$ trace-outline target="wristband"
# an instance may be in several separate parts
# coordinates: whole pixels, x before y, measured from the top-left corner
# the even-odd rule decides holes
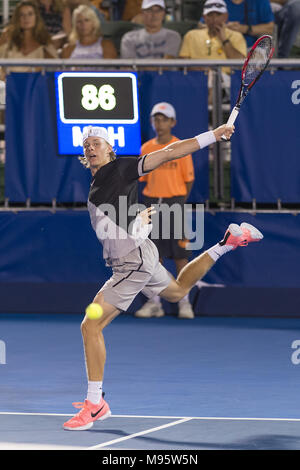
[[[223,46],[230,42],[229,39],[226,39],[222,42]]]
[[[216,142],[216,139],[213,131],[210,131],[203,133],[196,136],[195,137],[198,142],[200,149],[202,149]]]

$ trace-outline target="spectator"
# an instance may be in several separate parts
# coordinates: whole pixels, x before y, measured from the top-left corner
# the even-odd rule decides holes
[[[229,22],[228,22],[227,27],[232,30],[243,34],[247,42],[247,47],[252,47],[252,46],[258,37],[264,34],[273,34],[274,24],[274,18],[269,0],[225,0],[227,5]]]
[[[205,28],[191,30],[186,33],[183,39],[183,43],[179,55],[180,57],[190,59],[238,59],[245,58],[247,54],[247,46],[242,34],[238,32],[228,29],[227,24],[228,14],[226,5],[224,0],[206,0],[203,10],[203,15]],[[230,84],[230,68],[222,67],[222,76],[224,88],[229,88]],[[209,102],[212,102],[212,74],[210,71],[208,80],[209,92]]]
[[[228,18],[228,13],[224,0],[218,0],[217,4],[215,0],[206,0],[203,11],[203,16],[206,27],[189,31],[185,34],[179,55],[184,58],[199,59],[224,59],[229,58],[234,59],[245,58],[247,53],[245,41],[241,33],[229,30],[226,23]]]
[[[127,32],[123,37],[121,41],[121,58],[173,58],[178,56],[181,40],[181,36],[176,32],[162,27],[165,16],[166,8],[164,0],[143,0],[142,4],[143,28]]]
[[[104,39],[101,34],[101,24],[95,12],[91,7],[85,5],[81,5],[73,11],[72,20],[72,31],[69,37],[69,41],[63,48],[61,55],[62,58],[78,58],[76,59],[91,58],[97,59],[106,58],[117,58],[117,51],[112,41],[108,39]]]
[[[153,205],[162,203],[172,207],[175,204],[179,205],[183,215],[184,203],[188,196],[192,187],[194,179],[194,171],[192,157],[190,154],[185,157],[178,160],[166,163],[152,172],[140,178],[141,182],[146,182],[146,186],[143,190],[144,203],[148,208]],[[142,147],[141,155],[144,155],[163,148],[168,145],[179,140],[179,139],[172,135],[172,130],[176,124],[176,113],[174,108],[171,104],[162,102],[155,105],[151,112],[151,123],[156,133],[156,137],[146,142]],[[186,240],[179,240],[174,237],[175,224],[179,230],[178,223],[182,225],[183,217],[178,220],[174,216],[175,221],[171,220],[170,234],[170,238],[164,239],[161,232],[162,216],[159,223],[159,239],[152,239],[158,249],[161,260],[166,257],[175,261],[177,275],[188,262],[188,252],[185,248]],[[159,295],[153,299],[149,300],[136,314],[137,317],[163,316],[164,312],[161,305]],[[195,317],[187,296],[179,302],[179,318],[191,318]]]
[[[296,39],[300,26],[300,0],[272,0],[271,5],[275,18],[275,22],[278,27],[278,33],[277,31],[278,41],[278,58],[288,58],[293,45],[295,43]]]
[[[30,0],[26,0],[17,4],[13,13],[10,23],[0,38],[0,58],[26,58],[30,60],[34,59],[55,58],[58,56],[56,49],[52,43],[50,35],[46,28],[40,15],[39,10],[35,2]],[[9,71],[25,72],[32,71],[32,67],[10,67]]]
[[[63,0],[36,0],[42,18],[51,36],[55,36],[59,33],[65,33],[67,36],[71,31],[71,11],[69,7],[65,3]]]

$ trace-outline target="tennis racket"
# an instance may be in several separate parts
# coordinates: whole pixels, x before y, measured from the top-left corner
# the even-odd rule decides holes
[[[227,126],[232,126],[239,114],[241,105],[251,89],[261,76],[267,67],[273,55],[274,51],[272,37],[268,35],[263,35],[256,41],[249,52],[242,69],[241,80],[241,84],[236,104],[232,110],[227,122]],[[221,136],[223,141],[229,140],[225,136]]]

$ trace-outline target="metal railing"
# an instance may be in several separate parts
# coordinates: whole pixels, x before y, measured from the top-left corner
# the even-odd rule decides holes
[[[28,66],[44,68],[60,68],[80,67],[87,68],[96,66],[100,68],[115,67],[129,67],[135,69],[140,69],[144,67],[165,68],[169,69],[173,67],[180,68],[193,68],[197,67],[208,68],[213,68],[228,67],[241,68],[245,60],[237,59],[216,60],[190,59],[124,59],[120,58],[116,59],[89,59],[88,64],[86,59],[38,59],[34,60],[30,59],[0,59],[0,67],[17,66]],[[272,59],[269,68],[299,68],[300,64],[300,59],[288,58],[290,59]]]
[[[163,59],[99,59],[89,60],[88,64],[86,60],[72,59],[43,59],[37,60],[15,59],[0,59],[0,65],[8,74],[10,68],[27,67],[33,71],[37,69],[42,73],[49,71],[72,70],[96,70],[100,71],[105,69],[116,70],[131,70],[135,71],[152,70],[156,70],[158,74],[163,74],[167,70],[182,70],[184,74],[188,74],[191,70],[209,70],[213,71],[212,91],[212,102],[209,106],[210,116],[210,126],[213,128],[217,127],[225,122],[230,111],[230,104],[224,104],[222,97],[222,80],[221,71],[222,67],[230,67],[232,70],[241,69],[244,62],[243,60],[207,60]],[[230,150],[230,144],[220,142],[213,146],[213,152],[214,196],[218,201],[224,199],[224,162],[225,156]],[[273,74],[279,69],[300,69],[300,59],[273,59],[268,68]],[[251,211],[253,214],[259,211],[255,201],[253,201]],[[276,210],[282,212],[286,211],[279,200]],[[239,210],[235,206],[235,202],[232,200],[229,207],[230,210]],[[221,202],[220,210],[224,210],[225,205],[223,207]],[[207,201],[207,209],[209,209],[209,201]],[[5,131],[4,125],[1,131]],[[266,209],[264,211],[270,211]]]

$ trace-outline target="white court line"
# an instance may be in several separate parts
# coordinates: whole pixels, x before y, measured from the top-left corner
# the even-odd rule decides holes
[[[236,417],[190,417],[168,416],[156,416],[122,415],[112,415],[112,417],[127,418],[153,418],[160,419],[158,418],[165,419],[182,419],[186,418],[194,420],[231,420],[252,421],[300,421],[300,418],[270,418]]]
[[[160,419],[177,419],[200,420],[224,420],[228,421],[232,420],[239,421],[292,421],[296,422],[300,421],[300,418],[279,418],[257,417],[196,417],[174,416],[138,415],[116,415],[112,414],[110,418],[125,418]],[[52,416],[65,417],[74,416],[74,414],[50,413],[26,412],[0,412],[0,415],[9,415],[32,416]]]
[[[141,436],[167,428],[181,423],[186,422],[193,419],[194,418],[184,418],[167,424],[156,427],[126,436],[102,443],[94,446],[88,447],[89,450],[97,449],[109,446],[126,440],[132,439],[136,437]]]

